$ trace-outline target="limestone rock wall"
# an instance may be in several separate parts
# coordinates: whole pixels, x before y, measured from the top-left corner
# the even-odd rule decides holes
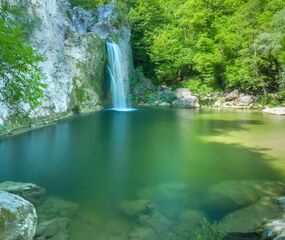
[[[74,109],[77,111],[88,112],[96,110],[101,107],[100,93],[104,79],[104,70],[106,58],[105,40],[100,39],[95,32],[88,31],[88,24],[74,24],[79,22],[77,18],[80,18],[80,22],[84,21],[92,15],[82,9],[79,15],[75,8],[72,8],[68,0],[9,0],[10,3],[19,6],[25,14],[16,20],[23,24],[30,35],[29,38],[31,45],[41,54],[45,57],[45,61],[41,65],[45,77],[42,81],[47,85],[42,102],[42,106],[30,112],[29,106],[22,110],[28,113],[29,118],[34,119],[45,119],[52,120],[70,114]],[[0,108],[0,124],[5,123],[13,113],[6,108],[4,103]]]

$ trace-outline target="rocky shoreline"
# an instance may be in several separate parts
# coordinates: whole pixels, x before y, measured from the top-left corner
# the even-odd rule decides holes
[[[282,182],[268,181],[233,181],[220,182],[209,187],[204,196],[203,208],[212,212],[216,211],[222,213],[219,223],[213,223],[206,212],[196,208],[188,201],[189,187],[183,183],[169,183],[142,189],[137,194],[137,199],[126,200],[118,204],[118,208],[122,215],[131,220],[135,224],[126,235],[115,239],[136,240],[147,240],[170,239],[180,240],[191,239],[200,239],[196,236],[207,236],[203,239],[213,239],[217,240],[226,239],[233,240],[242,239],[253,240],[257,239],[268,240],[280,240],[285,238],[285,186]],[[4,182],[0,184],[0,240],[16,239],[29,240],[65,240],[70,239],[69,224],[77,211],[79,205],[56,197],[47,195],[45,189],[34,184],[28,183]],[[162,213],[160,205],[164,202],[170,204],[168,214]],[[171,212],[172,207],[181,207],[180,215],[176,216],[177,212]]]
[[[223,92],[209,93],[205,95],[201,95],[193,93],[187,88],[178,88],[174,89],[166,86],[156,86],[148,79],[142,74],[137,74],[136,79],[133,84],[131,88],[132,92],[131,92],[133,101],[135,105],[140,106],[170,108],[203,108],[207,107],[219,109],[237,109],[262,110],[267,113],[278,115],[285,115],[285,107],[280,107],[272,109],[258,102],[258,97],[249,94],[241,93],[237,90],[233,90],[232,92]]]
[[[252,110],[279,116],[285,116],[285,107],[276,107],[270,108],[257,103],[256,102],[256,97],[250,95],[240,94],[236,91],[226,94],[221,95],[215,94],[209,94],[208,96],[201,98],[192,93],[187,89],[183,88],[179,88],[174,91],[166,87],[159,87],[157,91],[153,97],[153,101],[143,101],[133,103],[137,107],[173,108],[198,109],[202,108],[225,109]],[[78,115],[77,113],[73,114],[69,113],[67,115],[42,119],[36,119],[32,122],[21,122],[20,120],[6,127],[0,125],[0,138],[6,137],[19,134],[54,124],[58,122]],[[97,111],[103,110],[104,109],[98,106]],[[89,113],[88,112],[79,114],[84,115]],[[90,114],[95,111],[90,111]]]
[[[56,240],[65,240],[69,239],[69,234],[68,227],[70,220],[75,213],[78,207],[77,203],[72,203],[59,198],[47,195],[45,189],[34,184],[28,183],[4,182],[0,184],[0,240],[7,240],[17,239],[28,240],[43,240],[47,239]]]

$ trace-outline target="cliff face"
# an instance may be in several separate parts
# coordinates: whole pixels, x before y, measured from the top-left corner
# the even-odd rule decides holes
[[[25,14],[17,18],[17,21],[24,25],[29,34],[29,40],[32,46],[41,54],[45,57],[45,61],[41,65],[45,77],[42,81],[47,85],[41,107],[30,112],[28,105],[24,111],[28,113],[29,118],[51,120],[67,115],[73,111],[89,112],[101,108],[101,91],[104,79],[106,56],[105,40],[101,38],[94,32],[89,31],[92,23],[97,20],[88,12],[79,8],[73,8],[67,0],[8,0],[11,4],[19,6]],[[4,103],[0,108],[0,124],[6,123],[13,112],[5,107]]]

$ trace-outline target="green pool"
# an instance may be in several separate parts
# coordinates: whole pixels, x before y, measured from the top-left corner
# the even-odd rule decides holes
[[[285,177],[285,118],[268,115],[257,112],[204,110],[140,109],[132,112],[103,111],[88,115],[75,117],[51,126],[0,140],[0,181],[12,181],[33,182],[47,189],[48,194],[79,204],[79,210],[72,220],[70,226],[71,239],[81,240],[100,239],[98,240],[140,239],[138,235],[153,236],[148,230],[155,226],[155,234],[161,239],[192,239],[180,234],[181,230],[175,228],[184,212],[191,211],[202,214],[212,221],[221,219],[225,213],[224,209],[210,208],[205,195],[209,187],[216,184],[236,180],[246,181],[257,180],[283,181]],[[151,218],[144,219],[140,214],[148,215],[148,211],[154,211]],[[151,236],[144,238],[151,240]]]

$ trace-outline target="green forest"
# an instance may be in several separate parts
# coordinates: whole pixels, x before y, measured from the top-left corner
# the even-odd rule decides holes
[[[132,28],[132,44],[135,64],[149,79],[158,84],[165,84],[169,86],[181,86],[186,87],[201,94],[205,94],[214,91],[221,91],[237,89],[244,92],[261,96],[264,101],[278,100],[282,102],[285,96],[285,76],[284,63],[285,41],[285,2],[281,0],[176,0],[165,1],[160,0],[139,0],[135,1],[121,1],[119,6],[124,9]],[[91,8],[107,1],[84,1],[72,0],[76,4],[80,4],[84,7]]]
[[[264,104],[271,101],[282,102],[285,97],[285,2],[281,0],[173,0],[166,1],[160,0],[130,0],[128,1],[119,1],[118,5],[124,18],[128,21],[132,29],[132,44],[135,66],[156,84],[164,84],[168,86],[181,86],[203,95],[215,91],[228,91],[237,89],[243,92],[260,96]],[[24,42],[25,32],[22,26],[13,22],[8,13],[17,10],[3,4],[1,8],[0,25],[0,37],[1,63],[0,74],[4,81],[5,87],[1,89],[3,100],[10,103],[19,102],[20,99],[31,103],[35,106],[44,86],[40,84],[40,70],[37,66],[38,62],[44,60]],[[108,3],[108,1],[88,0],[71,0],[72,4],[81,6],[91,10],[102,4]]]

